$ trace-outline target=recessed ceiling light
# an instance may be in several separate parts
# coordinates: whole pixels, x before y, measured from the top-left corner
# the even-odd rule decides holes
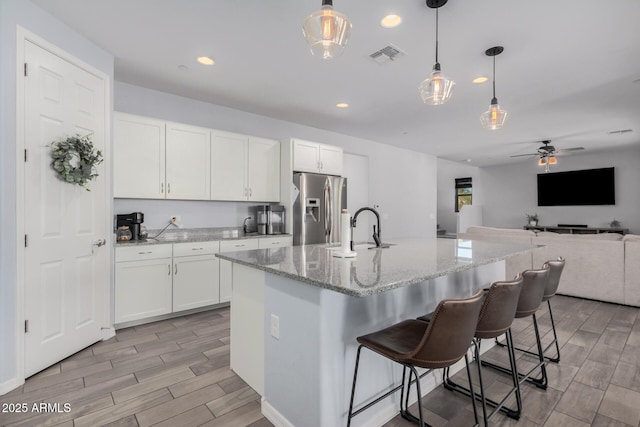
[[[345,108],[349,107],[349,104],[347,103],[337,103],[336,106],[338,108]]]
[[[197,60],[200,64],[207,65],[214,65],[214,60],[209,57],[203,56],[201,56],[197,58]]]
[[[392,28],[396,27],[402,23],[402,19],[403,18],[398,15],[393,14],[389,14],[382,18],[380,22],[381,26],[385,28]]]
[[[472,161],[472,159],[465,159],[465,163],[466,162],[468,163]]]
[[[488,77],[484,76],[474,78],[472,82],[475,84],[479,84],[484,83],[488,81]]]

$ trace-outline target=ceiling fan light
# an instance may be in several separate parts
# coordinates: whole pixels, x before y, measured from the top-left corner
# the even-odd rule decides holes
[[[556,165],[557,163],[557,158],[554,156],[550,156],[548,159],[548,163],[551,165]]]
[[[545,157],[541,157],[538,161],[538,166],[545,166],[547,163],[547,159]]]
[[[313,55],[320,56],[324,59],[331,59],[340,55],[348,41],[352,25],[345,15],[332,9],[332,0],[323,0],[323,4],[322,9],[313,13],[306,18],[302,26],[302,31]]]
[[[435,105],[439,105],[443,104],[450,99],[456,82],[447,78],[441,73],[439,64],[436,64],[430,76],[421,83],[419,87],[420,96],[425,104]]]
[[[496,130],[502,128],[506,120],[508,114],[507,111],[501,109],[495,98],[493,99],[489,108],[489,109],[480,116],[480,119],[483,127],[488,130]]]

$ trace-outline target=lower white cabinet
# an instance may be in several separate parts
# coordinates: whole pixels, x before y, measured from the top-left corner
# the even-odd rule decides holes
[[[173,312],[191,309],[220,303],[219,270],[220,260],[214,256],[219,250],[219,242],[203,242],[174,244],[173,253]]]
[[[283,236],[279,237],[261,238],[259,240],[259,249],[275,248],[291,246],[293,245],[293,236]]]
[[[220,302],[227,302],[231,301],[232,287],[232,281],[233,277],[232,272],[232,264],[230,261],[220,260]],[[259,248],[259,239],[243,239],[239,240],[220,241],[220,252],[230,252],[255,249]]]
[[[115,273],[115,323],[122,323],[169,313],[172,311],[172,268],[171,245],[154,245],[152,250],[150,245],[138,248],[129,247],[119,254],[116,249],[116,261],[121,260],[121,262],[116,262]]]

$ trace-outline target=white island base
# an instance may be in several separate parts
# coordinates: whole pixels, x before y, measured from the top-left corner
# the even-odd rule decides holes
[[[231,368],[262,396],[262,412],[276,427],[329,427],[346,426],[357,346],[356,337],[381,329],[403,320],[413,318],[434,310],[440,300],[468,296],[498,280],[504,280],[505,265],[503,260],[363,297],[352,296],[239,264],[233,263],[233,292],[231,308]],[[355,410],[381,393],[401,383],[402,367],[363,348],[354,405]],[[399,391],[352,419],[352,426],[381,426],[399,413]],[[441,370],[423,377],[422,390],[425,395],[441,382]],[[465,365],[462,360],[451,371],[460,369]],[[485,351],[494,344],[486,342]]]

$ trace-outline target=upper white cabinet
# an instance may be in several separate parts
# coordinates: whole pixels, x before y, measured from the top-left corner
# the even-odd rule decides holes
[[[169,122],[166,125],[166,199],[210,200],[211,166],[210,162],[211,138],[211,133],[210,129]]]
[[[343,172],[343,150],[339,147],[302,140],[293,139],[293,170],[301,172],[310,172],[341,176]]]
[[[127,198],[165,198],[165,121],[116,112],[114,116],[114,148],[113,152],[114,164],[114,197]]]
[[[280,191],[280,145],[279,141],[219,131],[212,131],[212,140],[211,163],[212,167],[211,178],[211,200],[262,201],[279,201]]]

